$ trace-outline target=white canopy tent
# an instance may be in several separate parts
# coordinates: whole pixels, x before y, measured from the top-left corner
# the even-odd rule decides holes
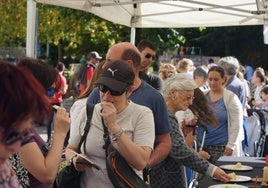
[[[231,26],[254,25],[267,25],[268,21],[268,13],[267,8],[268,4],[268,0],[27,0],[32,2],[32,4],[37,3],[42,3],[59,6],[72,8],[89,12],[114,23],[124,25],[132,28],[132,42],[134,41],[135,35],[135,28],[183,28],[202,27]],[[28,6],[28,13],[34,11],[33,6]],[[29,7],[32,8],[30,11]]]

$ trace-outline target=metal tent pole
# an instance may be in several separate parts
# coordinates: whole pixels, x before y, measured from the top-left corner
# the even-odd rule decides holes
[[[35,44],[36,22],[36,2],[33,0],[27,0],[27,29],[26,46],[26,56],[31,57],[36,57],[35,50]]]

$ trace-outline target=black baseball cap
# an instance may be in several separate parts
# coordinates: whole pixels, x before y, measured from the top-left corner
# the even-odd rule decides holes
[[[100,78],[94,83],[97,85],[104,85],[109,88],[115,91],[121,92],[122,91],[126,91],[134,82],[134,78],[135,76],[133,71],[131,67],[126,61],[117,60],[110,62],[104,69]]]

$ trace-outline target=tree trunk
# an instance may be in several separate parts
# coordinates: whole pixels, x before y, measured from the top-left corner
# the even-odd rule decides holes
[[[58,45],[58,61],[61,62],[63,61],[63,57],[62,46],[62,41],[60,38]]]

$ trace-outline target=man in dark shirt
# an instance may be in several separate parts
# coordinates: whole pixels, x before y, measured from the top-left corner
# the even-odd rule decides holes
[[[140,78],[156,89],[161,92],[162,88],[162,82],[161,78],[157,75],[149,72],[148,69],[151,65],[156,55],[156,49],[152,43],[150,41],[146,40],[142,40],[138,43],[137,47],[139,50],[141,54],[141,69],[139,75]]]

